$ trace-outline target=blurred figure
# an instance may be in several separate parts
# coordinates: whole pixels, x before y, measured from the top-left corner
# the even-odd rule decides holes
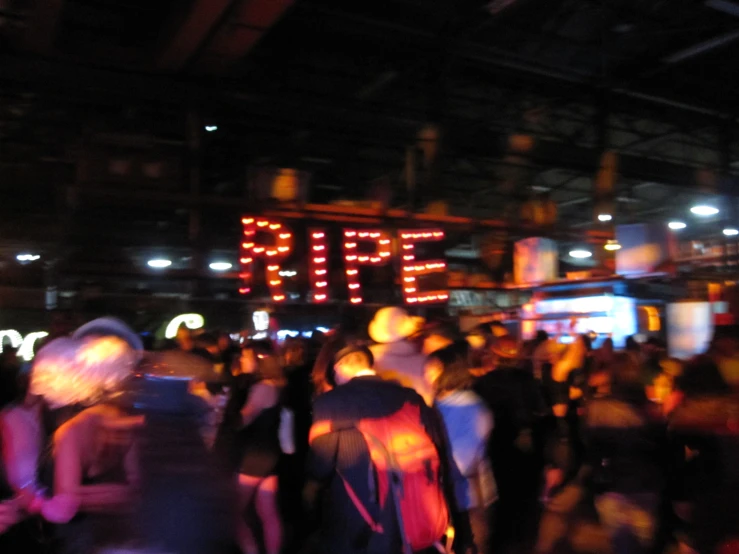
[[[671,437],[680,448],[675,449],[673,491],[677,513],[682,523],[687,542],[698,552],[712,552],[723,543],[739,536],[739,512],[735,507],[739,491],[739,400],[724,380],[716,363],[709,356],[699,356],[686,365],[683,375],[677,381],[678,390],[683,399],[670,415],[669,426]]]
[[[571,401],[575,375],[585,367],[588,353],[586,344],[580,335],[575,335],[574,340],[552,365],[551,377],[546,383],[548,391],[547,402],[551,415],[548,419],[544,441],[546,468],[544,474],[544,489],[542,495],[544,509],[539,526],[539,534],[535,551],[538,554],[553,552],[567,537],[570,521],[585,495],[584,479],[586,471],[582,466],[583,458],[583,446],[579,430],[580,426],[580,416],[576,404]],[[569,329],[574,329],[576,323],[573,319]]]
[[[41,455],[46,443],[42,413],[42,404],[38,398],[28,394],[28,383],[26,377],[18,374],[14,383],[8,378],[0,392],[0,551],[32,553],[41,551],[42,538],[38,522],[28,522],[30,506],[41,490],[38,478]]]
[[[521,369],[518,344],[510,335],[496,338],[490,349],[491,364],[486,373],[477,379],[473,389],[484,401],[495,417],[495,427],[489,440],[488,451],[498,485],[500,499],[497,510],[498,522],[493,539],[493,550],[508,548],[525,548],[524,543],[531,539],[531,527],[535,518],[538,483],[538,475],[533,438],[533,426],[540,410],[538,390],[532,375]]]
[[[717,364],[724,380],[733,388],[739,390],[739,325],[728,325],[724,326],[716,326],[709,353]]]
[[[310,483],[306,490],[306,499],[315,506],[318,493],[325,488],[324,517],[318,549],[324,553],[391,554],[414,551],[406,541],[408,529],[422,532],[433,542],[442,539],[448,524],[447,498],[454,505],[454,496],[443,498],[442,483],[449,483],[444,432],[441,422],[418,394],[393,382],[381,380],[373,369],[373,357],[371,351],[360,343],[348,343],[334,357],[331,380],[335,387],[316,398],[311,439]],[[396,459],[395,479],[413,488],[404,499],[396,495],[399,484],[388,483],[389,471],[387,466],[391,459]],[[411,518],[406,520],[397,510],[404,504],[412,508]],[[394,431],[404,439],[392,444],[383,440]],[[375,431],[371,438],[365,438],[364,425],[369,425]],[[410,474],[401,470],[411,464],[416,470]],[[400,424],[403,432],[397,431]]]
[[[284,417],[282,413],[282,392],[286,382],[279,358],[265,349],[257,347],[251,350],[245,348],[242,352],[241,370],[246,374],[252,372],[256,377],[239,412],[240,417],[237,444],[239,458],[238,481],[240,518],[237,527],[239,543],[243,554],[256,554],[260,552],[259,541],[263,541],[266,554],[279,554],[283,541],[283,527],[278,504],[278,466],[284,449],[294,453],[294,442],[287,447],[280,442],[281,427]],[[295,441],[291,435],[287,441]]]
[[[215,378],[211,367],[199,357],[172,351],[149,355],[140,369],[140,375],[128,391],[144,422],[135,426],[139,446],[138,467],[141,485],[131,517],[127,518],[123,536],[107,542],[111,546],[94,552],[141,554],[156,552],[171,554],[232,554],[234,541],[235,497],[232,476],[223,472],[203,440],[200,430],[210,408],[202,399],[190,392],[199,388],[196,383],[206,383]]]
[[[493,415],[479,396],[471,390],[474,379],[469,371],[468,358],[468,346],[466,342],[457,342],[434,352],[426,363],[425,376],[434,393],[434,405],[442,415],[451,447],[453,459],[461,478],[455,482],[457,508],[466,511],[469,519],[473,538],[478,554],[490,553],[490,539],[494,526],[494,506],[498,498],[497,485],[487,451],[487,447],[493,428]]]
[[[419,330],[421,322],[416,318],[410,316],[403,308],[395,307],[387,307],[378,310],[368,328],[370,338],[377,343],[371,349],[375,362],[375,368],[378,374],[384,378],[396,380],[405,386],[412,388],[423,396],[427,396],[429,392],[423,376],[423,370],[426,358],[420,351],[416,344],[409,339]]]
[[[609,337],[604,340],[599,349],[594,352],[594,370],[597,371],[604,369],[609,368],[613,361],[615,352],[613,339]]]
[[[440,323],[429,327],[425,330],[424,335],[422,351],[424,355],[429,356],[435,352],[449,346],[459,339],[459,333],[452,325]]]
[[[666,443],[664,422],[658,407],[650,403],[645,394],[637,361],[629,353],[616,353],[611,366],[611,393],[603,397],[594,399],[586,407],[585,427],[586,462],[592,470],[596,507],[602,523],[610,535],[613,554],[634,554],[650,552],[660,522],[658,518],[664,484]]]
[[[76,331],[70,339],[56,339],[43,348],[34,362],[31,392],[42,396],[54,407],[77,404],[89,406],[58,429],[53,438],[54,468],[53,496],[48,499],[37,496],[34,509],[50,521],[61,524],[58,528],[63,553],[88,553],[120,536],[124,524],[122,515],[131,510],[138,483],[136,450],[127,405],[120,393],[131,376],[141,354],[141,339],[123,323],[113,319],[103,318],[89,323]]]
[[[184,352],[188,352],[192,351],[195,347],[195,343],[192,331],[184,324],[178,328],[175,340],[178,348]]]
[[[295,449],[293,454],[283,456],[280,471],[280,488],[281,504],[290,541],[288,547],[297,545],[309,534],[301,495],[305,485],[305,470],[309,448],[309,433],[312,420],[312,402],[314,394],[312,372],[319,344],[315,342],[302,339],[292,339],[286,342],[283,355],[285,362],[285,371],[287,382],[283,395],[283,404],[294,416],[294,425],[293,430]]]
[[[635,336],[630,336],[626,338],[625,345],[625,351],[638,355],[636,356],[641,356],[642,352],[642,346],[638,341]]]

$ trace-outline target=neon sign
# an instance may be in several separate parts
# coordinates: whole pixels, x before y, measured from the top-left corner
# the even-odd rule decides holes
[[[285,224],[276,220],[245,215],[242,219],[243,231],[240,260],[242,285],[239,293],[246,294],[251,293],[254,277],[254,263],[257,258],[264,258],[266,279],[273,302],[283,302],[286,297],[282,280],[281,262],[293,252],[293,234]],[[418,260],[415,253],[416,243],[442,241],[446,234],[440,229],[401,230],[398,234],[399,241],[400,275],[405,302],[410,305],[436,303],[446,303],[449,299],[448,289],[422,290],[417,278],[432,274],[445,274],[448,267],[444,259]],[[345,228],[342,232],[344,271],[349,300],[353,304],[360,304],[364,301],[360,276],[360,267],[387,265],[393,261],[393,238],[389,230]],[[326,302],[329,298],[329,249],[328,232],[321,228],[312,228],[308,233],[310,295],[314,303]],[[271,241],[258,242],[257,233],[262,233],[262,239],[271,237]]]
[[[190,330],[196,330],[204,327],[205,321],[202,315],[194,313],[188,314],[181,314],[172,319],[165,329],[165,338],[169,339],[173,339],[177,336],[177,332],[183,324]]]
[[[0,330],[0,353],[3,353],[3,341],[7,338],[12,348],[18,349],[17,356],[25,361],[31,361],[34,357],[34,348],[37,341],[48,336],[47,332],[32,332],[24,337],[17,331],[12,330]]]

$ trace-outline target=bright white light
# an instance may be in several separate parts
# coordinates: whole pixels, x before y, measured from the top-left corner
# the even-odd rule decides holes
[[[218,126],[214,125],[207,125],[206,124],[205,129],[207,132],[214,132],[218,130]]]
[[[174,339],[180,327],[184,324],[189,329],[194,330],[202,328],[205,323],[204,317],[200,314],[193,313],[189,314],[182,314],[174,318],[167,326],[165,332],[165,337],[168,339]]]
[[[40,259],[40,255],[38,255],[23,253],[25,254],[18,254],[16,257],[17,261],[22,262],[31,262],[36,261]]]
[[[268,336],[266,332],[261,332],[257,333],[251,337],[254,340],[259,340],[267,338]]]
[[[614,241],[609,241],[608,243],[604,245],[604,249],[608,251],[616,251],[621,249],[621,245],[618,242]]]
[[[255,331],[267,331],[269,328],[269,314],[265,311],[255,311],[253,314],[252,319],[254,326]]]
[[[585,250],[577,249],[579,250],[573,250],[569,252],[570,257],[578,259],[582,259],[589,258],[592,256],[592,252]]]
[[[292,338],[296,338],[300,335],[300,331],[286,330],[280,330],[278,331],[277,332],[277,336],[278,340],[283,341],[288,337]]]
[[[731,227],[726,227],[728,228],[723,229],[723,234],[726,236],[735,236],[739,235],[739,230],[735,228]]]
[[[602,222],[607,222],[612,220],[612,215],[608,214],[599,214],[598,216],[598,220]]]
[[[692,207],[690,211],[694,214],[702,217],[706,217],[715,215],[719,213],[719,209],[712,206],[706,205],[697,205]]]
[[[4,352],[3,351],[3,340],[7,337],[10,343],[11,347],[15,348],[19,348],[23,343],[23,337],[18,331],[10,329],[12,330],[4,330],[0,331],[0,353]]]
[[[297,275],[297,271],[291,270],[284,270],[279,272],[279,276],[284,277],[294,277]]]
[[[17,353],[18,357],[28,362],[34,358],[34,349],[36,341],[48,336],[48,332],[31,332],[23,340],[23,342]]]
[[[169,260],[165,259],[152,259],[147,262],[147,265],[152,268],[159,269],[170,267],[173,263]]]
[[[329,329],[324,327],[316,327],[316,331],[318,331],[325,334],[329,332]]]
[[[231,263],[227,262],[214,262],[209,265],[209,266],[211,270],[216,271],[227,271],[231,269],[232,269],[233,265]]]
[[[684,222],[678,221],[672,221],[668,223],[668,227],[673,230],[681,230],[686,228],[686,224]]]

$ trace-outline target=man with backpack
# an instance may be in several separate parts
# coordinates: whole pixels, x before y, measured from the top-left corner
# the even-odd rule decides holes
[[[326,553],[406,554],[447,551],[446,539],[454,539],[449,530],[451,509],[447,459],[443,423],[416,392],[378,377],[373,369],[373,355],[366,346],[350,344],[335,355],[332,379],[335,388],[315,399],[310,437],[311,455],[309,471],[314,487],[318,483],[324,490],[324,509],[319,550]]]

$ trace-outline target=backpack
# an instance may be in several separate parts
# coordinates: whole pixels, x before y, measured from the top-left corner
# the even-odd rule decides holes
[[[440,543],[446,535],[448,540],[454,536],[448,536],[450,516],[442,485],[441,464],[438,451],[421,421],[420,406],[407,402],[400,410],[386,417],[360,420],[356,427],[363,435],[376,471],[376,496],[381,508],[389,501],[394,503],[405,554],[435,547],[443,552],[447,550]],[[382,529],[372,518],[347,481],[341,476],[350,498],[373,531],[382,533]]]

